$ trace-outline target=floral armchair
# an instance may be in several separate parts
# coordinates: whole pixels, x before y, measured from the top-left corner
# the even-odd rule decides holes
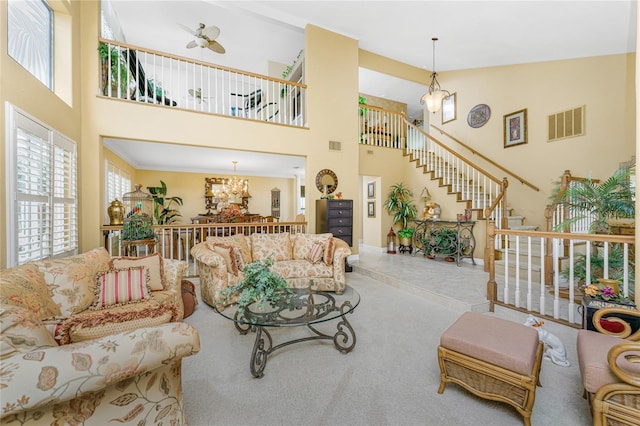
[[[199,335],[193,327],[185,323],[169,323],[108,336],[98,339],[58,346],[36,314],[18,306],[0,305],[0,360],[0,394],[1,406],[0,423],[39,424],[63,425],[70,424],[91,424],[100,425],[133,422],[137,424],[186,424],[181,381],[181,359],[199,352]]]

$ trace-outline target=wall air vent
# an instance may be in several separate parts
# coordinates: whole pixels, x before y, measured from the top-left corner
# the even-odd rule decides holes
[[[341,142],[337,141],[329,141],[329,150],[332,151],[341,151]]]
[[[585,105],[569,110],[550,115],[548,117],[548,142],[554,141],[571,137],[580,136],[584,135],[585,121]]]

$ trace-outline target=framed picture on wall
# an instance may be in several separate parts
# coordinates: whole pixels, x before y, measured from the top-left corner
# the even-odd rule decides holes
[[[527,109],[523,109],[506,115],[504,117],[504,148],[527,143]]]
[[[375,201],[369,201],[368,204],[368,217],[373,218],[375,217]]]
[[[367,194],[368,198],[375,198],[375,182],[369,182],[367,186]]]
[[[442,102],[442,124],[452,121],[456,120],[456,93],[454,93],[449,96],[444,98]]]

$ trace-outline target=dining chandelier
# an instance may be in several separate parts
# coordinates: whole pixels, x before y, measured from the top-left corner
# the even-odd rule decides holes
[[[429,87],[428,93],[422,96],[421,101],[420,101],[422,105],[426,104],[429,111],[434,113],[441,109],[443,99],[452,95],[446,90],[442,90],[438,81],[437,80],[437,74],[435,68],[435,44],[438,39],[438,37],[432,38],[433,46],[433,57],[432,59],[433,71],[431,75],[431,81]]]
[[[243,194],[248,194],[248,179],[239,179],[236,173],[237,161],[233,161],[234,174],[231,179],[227,179],[223,185],[222,190],[228,194],[234,194],[232,195]]]

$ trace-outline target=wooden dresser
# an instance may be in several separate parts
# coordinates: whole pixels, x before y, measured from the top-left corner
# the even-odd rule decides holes
[[[349,246],[352,246],[353,223],[353,200],[335,199],[321,199],[316,201],[316,233],[331,233],[336,237],[341,239],[346,242]]]

